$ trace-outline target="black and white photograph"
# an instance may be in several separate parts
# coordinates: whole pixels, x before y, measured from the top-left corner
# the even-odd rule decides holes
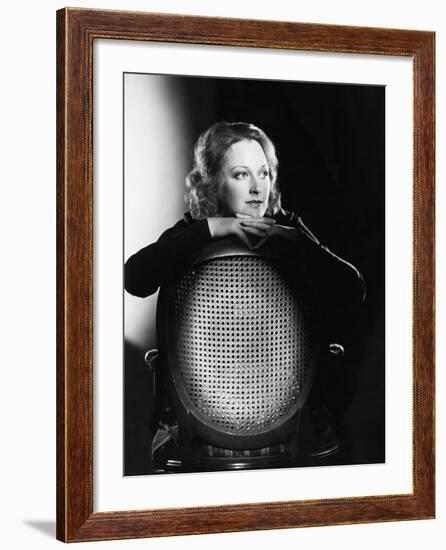
[[[446,103],[435,99],[446,97],[446,20],[441,2],[328,0],[259,2],[188,0],[78,0],[72,5],[56,2],[4,3],[2,35],[2,248],[2,547],[8,550],[56,550],[79,541],[81,550],[188,550],[269,549],[413,550],[441,548],[446,532],[446,405],[446,215]]]
[[[123,81],[124,315],[124,476],[276,468],[296,468],[385,463],[385,86],[132,73],[124,73]]]

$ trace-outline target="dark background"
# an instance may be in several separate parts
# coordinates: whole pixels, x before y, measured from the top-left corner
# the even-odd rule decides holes
[[[330,406],[334,414],[337,433],[342,445],[339,454],[314,463],[318,465],[378,463],[385,461],[385,326],[384,322],[385,290],[384,282],[385,248],[385,87],[377,86],[180,77],[167,77],[181,98],[186,111],[180,124],[187,125],[187,131],[178,130],[188,142],[191,166],[193,146],[200,133],[218,120],[251,122],[263,129],[275,144],[279,162],[279,181],[284,209],[295,211],[318,238],[334,252],[356,266],[366,280],[367,296],[361,311],[344,343],[346,352],[341,366],[333,372],[338,381],[330,398]],[[142,357],[144,352],[126,342],[125,351],[125,475],[150,473],[147,420],[150,416],[150,383]]]

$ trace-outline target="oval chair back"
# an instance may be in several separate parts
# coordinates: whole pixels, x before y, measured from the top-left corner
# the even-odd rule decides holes
[[[211,243],[175,284],[161,290],[158,302],[157,324],[160,352],[167,367],[170,388],[180,421],[180,426],[211,444],[230,449],[253,449],[270,445],[287,437],[295,430],[298,416],[310,389],[319,353],[319,342],[305,312],[304,302],[285,274],[283,264],[272,252],[252,251],[228,238]]]

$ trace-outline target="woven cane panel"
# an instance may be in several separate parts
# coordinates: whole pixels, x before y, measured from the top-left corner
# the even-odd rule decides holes
[[[300,305],[273,265],[263,258],[246,256],[240,257],[235,256],[211,260],[198,266],[184,276],[174,295],[172,334],[176,358],[175,370],[196,409],[206,416],[215,428],[241,435],[255,434],[271,427],[292,409],[301,391],[310,360],[310,348]]]

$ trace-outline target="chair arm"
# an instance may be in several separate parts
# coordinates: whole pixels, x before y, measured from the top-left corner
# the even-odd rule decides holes
[[[329,353],[337,357],[343,357],[345,353],[344,348],[341,344],[335,343],[330,343],[329,346]]]
[[[145,353],[144,359],[150,371],[152,371],[156,370],[156,361],[154,361],[158,358],[159,354],[159,353],[157,349],[153,349],[148,351]]]

